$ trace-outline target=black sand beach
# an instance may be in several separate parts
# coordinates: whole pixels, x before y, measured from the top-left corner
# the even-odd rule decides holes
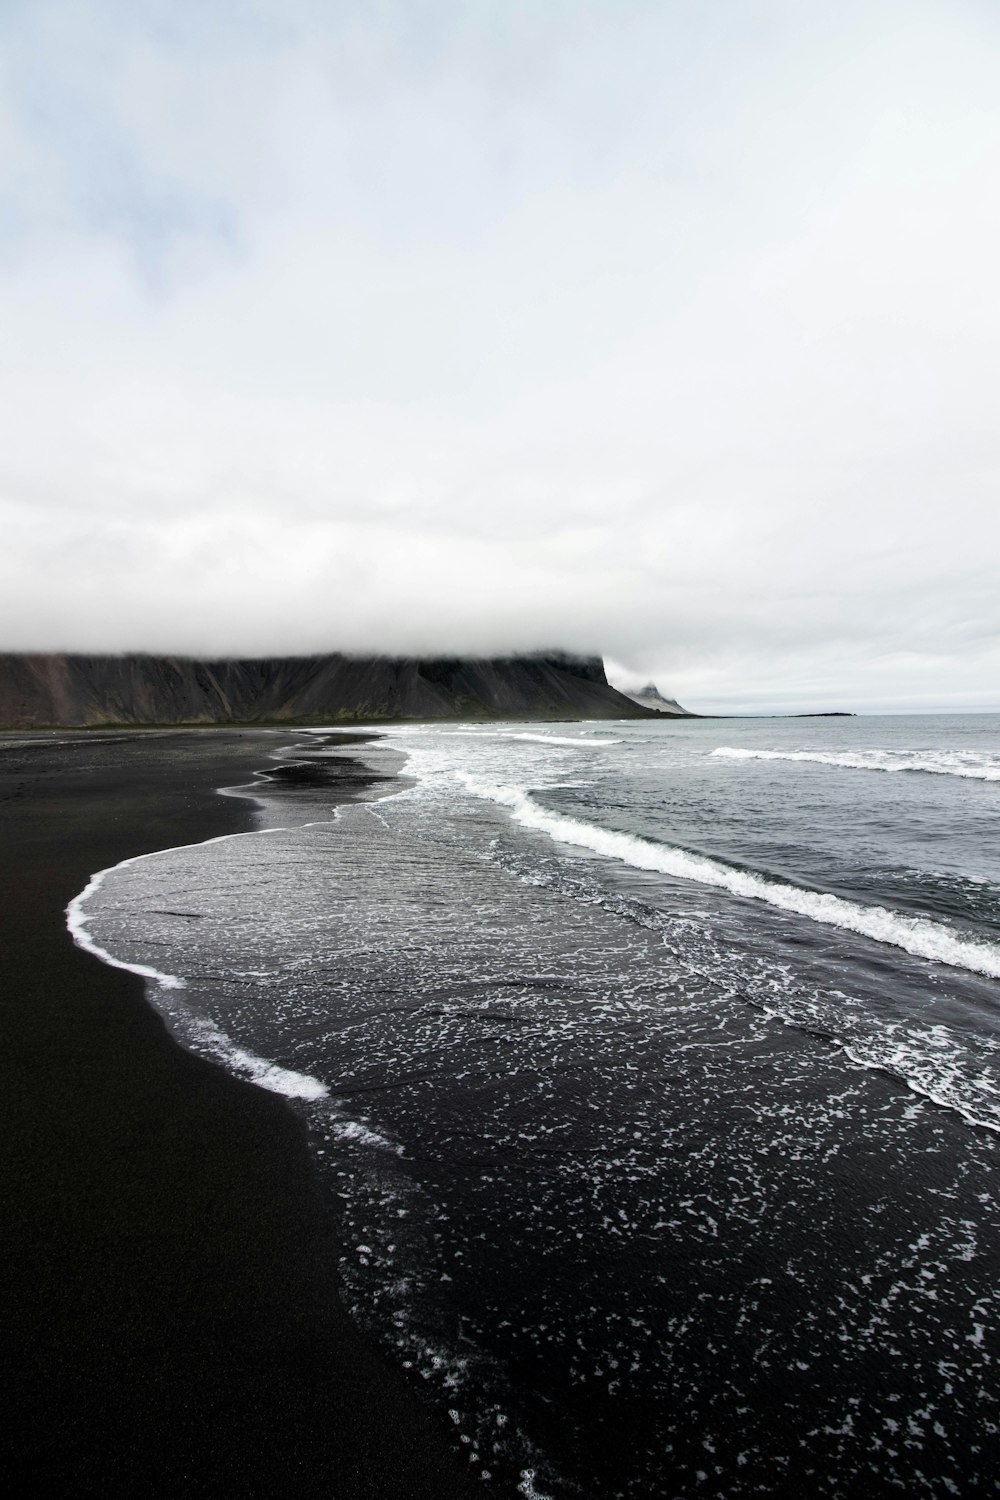
[[[58,1487],[73,1495],[273,1495],[301,1489],[337,1497],[441,1497],[477,1493],[432,1416],[407,1385],[354,1330],[336,1300],[336,1230],[310,1165],[301,1124],[284,1102],[182,1051],[144,1000],[141,980],[78,951],[65,929],[64,908],[92,873],[129,856],[246,828],[250,804],[216,796],[215,787],[246,781],[280,739],[265,731],[224,730],[0,736],[0,991],[4,1022],[1,1148],[5,1189],[2,1304],[5,1470],[20,1494]],[[357,790],[348,769],[341,795]]]

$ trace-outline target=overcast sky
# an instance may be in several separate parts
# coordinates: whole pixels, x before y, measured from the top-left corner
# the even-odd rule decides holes
[[[558,645],[597,652],[698,710],[1000,708],[1000,8],[991,0],[605,0],[2,0],[0,12],[0,645],[6,649],[149,650],[247,654],[331,650],[494,652]]]

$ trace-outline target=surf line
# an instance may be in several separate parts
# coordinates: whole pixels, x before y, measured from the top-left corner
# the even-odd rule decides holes
[[[94,874],[81,892],[70,901],[65,910],[67,928],[75,944],[110,967],[133,973],[156,984],[163,991],[179,991],[187,987],[184,978],[144,964],[121,959],[95,941],[87,927],[85,909],[88,902],[100,889],[107,877],[118,871],[165,854],[265,833],[287,831],[282,829],[266,829],[222,835],[187,845],[172,846],[125,859]],[[291,1098],[315,1100],[329,1096],[329,1087],[319,1079],[284,1068],[237,1045],[207,1018],[191,1015],[186,1018],[191,1030],[207,1051],[234,1071],[267,1090]]]
[[[978,752],[926,752],[903,750],[874,749],[854,755],[832,751],[792,751],[721,746],[710,752],[712,757],[742,760],[781,761],[818,764],[843,769],[855,769],[886,773],[928,773],[991,782],[1000,781],[1000,762],[996,756],[986,759],[980,755],[976,764],[969,758]]]
[[[484,783],[465,773],[457,773],[469,791],[508,808],[515,821],[549,835],[553,840],[579,847],[637,868],[723,889],[736,896],[760,901],[782,910],[904,950],[914,956],[1000,979],[1000,947],[964,939],[937,923],[893,913],[882,907],[862,905],[832,894],[800,888],[732,867],[669,845],[604,828],[540,808],[526,790]]]
[[[115,872],[159,856],[237,839],[254,838],[263,834],[293,832],[291,827],[252,829],[218,836],[184,845],[170,846],[127,858],[94,874],[82,891],[70,901],[65,910],[67,928],[75,944],[110,967],[133,973],[167,991],[179,991],[187,988],[184,978],[147,965],[120,959],[95,941],[86,924],[85,907],[110,875]],[[292,1098],[314,1100],[330,1096],[329,1087],[319,1079],[284,1068],[241,1048],[207,1018],[188,1012],[185,1017],[190,1030],[206,1050],[233,1070],[268,1090]],[[218,793],[258,801],[252,794],[274,778],[264,770],[253,772],[254,780],[237,786],[218,788]],[[301,742],[280,747],[270,758],[278,761],[314,743],[311,737],[329,730],[309,729],[301,732],[310,737]],[[336,821],[339,809],[333,808],[333,817],[298,826],[308,827]]]

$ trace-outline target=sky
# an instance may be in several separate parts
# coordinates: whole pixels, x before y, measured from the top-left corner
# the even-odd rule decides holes
[[[488,654],[553,647],[603,653],[616,681],[648,681],[700,712],[1000,710],[1000,10],[992,0],[523,0],[0,0],[0,649],[255,654],[329,651]]]

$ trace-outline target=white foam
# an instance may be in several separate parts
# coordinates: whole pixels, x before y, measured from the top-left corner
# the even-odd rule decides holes
[[[550,1496],[536,1488],[535,1482],[537,1477],[536,1469],[526,1468],[521,1471],[516,1491],[527,1500],[551,1500]]]
[[[856,1066],[889,1074],[902,1079],[911,1090],[938,1105],[955,1111],[971,1125],[1000,1133],[1000,1108],[996,1090],[985,1077],[969,1078],[963,1075],[957,1056],[949,1054],[942,1059],[922,1054],[918,1045],[891,1036],[887,1038],[871,1038],[863,1043],[844,1044],[844,1053]]]
[[[183,1019],[186,1029],[206,1050],[235,1071],[265,1089],[291,1098],[318,1099],[330,1093],[327,1085],[308,1075],[283,1068],[241,1048],[206,1018],[185,1011]],[[112,967],[133,973],[156,984],[165,991],[176,991],[186,988],[183,977],[159,970],[152,966],[120,959],[98,944],[91,936],[85,924],[84,907],[112,872],[189,846],[177,846],[129,858],[96,873],[66,908],[67,927],[76,945]],[[253,834],[237,834],[206,840],[206,844],[236,838],[260,836]]]
[[[333,1121],[333,1132],[338,1139],[372,1147],[376,1147],[391,1151],[398,1155],[402,1154],[404,1148],[357,1120]]]
[[[710,752],[713,757],[747,760],[809,762],[841,768],[895,773],[906,772],[920,772],[1000,783],[1000,755],[967,751],[870,749],[850,753],[816,750],[777,750],[722,746]]]
[[[506,806],[521,825],[541,831],[561,842],[583,848],[632,866],[727,890],[734,895],[764,902],[777,908],[905,950],[916,956],[1000,979],[1000,946],[964,939],[942,924],[790,885],[682,849],[595,826],[540,807],[523,789],[487,783],[461,772],[460,779],[475,794]]]
[[[156,983],[163,989],[182,989],[185,982],[181,977],[160,971],[151,966],[125,961],[117,958],[94,941],[85,926],[83,909],[87,901],[99,890],[105,879],[112,871],[135,863],[148,856],[138,856],[132,859],[127,859],[94,875],[85,887],[69,904],[66,909],[67,926],[75,944],[110,966],[139,975]]]
[[[212,1054],[232,1071],[247,1078],[260,1087],[288,1098],[315,1100],[329,1096],[329,1086],[312,1076],[281,1067],[240,1047],[215,1025],[205,1017],[186,1014],[185,1029],[201,1044],[200,1049]]]
[[[618,738],[576,737],[569,737],[527,732],[518,732],[504,736],[510,739],[579,748],[587,748],[593,746],[609,746],[622,743]]]

